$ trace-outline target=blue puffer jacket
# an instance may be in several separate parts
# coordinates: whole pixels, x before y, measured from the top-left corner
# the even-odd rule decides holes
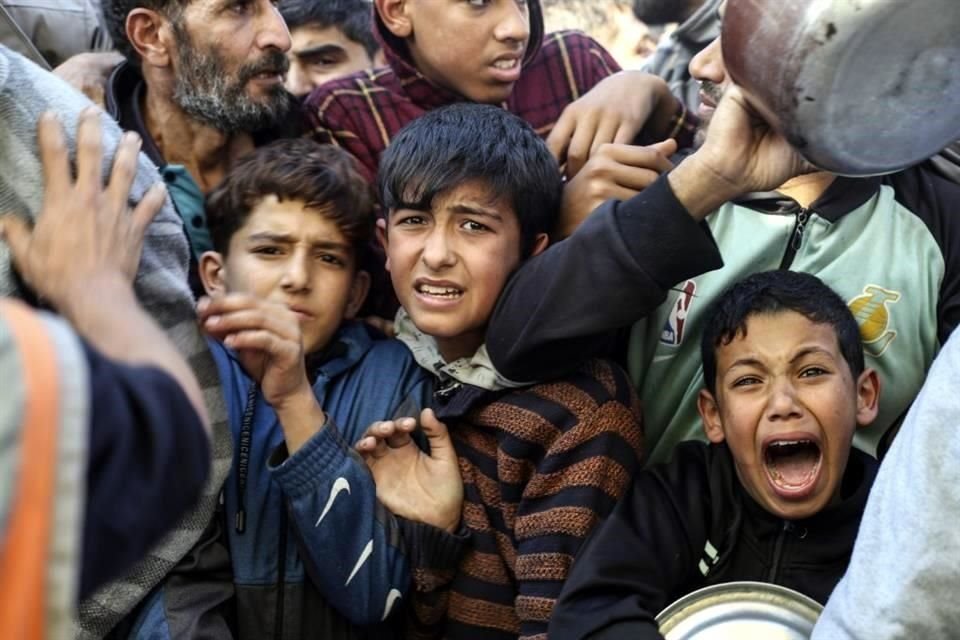
[[[328,418],[327,424],[293,456],[287,456],[282,429],[274,412],[227,348],[210,342],[222,382],[234,439],[234,467],[225,484],[218,531],[185,563],[193,565],[183,578],[176,574],[146,603],[132,633],[135,638],[226,637],[245,639],[388,637],[391,632],[381,624],[403,599],[410,582],[410,565],[403,548],[400,524],[377,500],[372,477],[351,447],[372,422],[402,415],[417,415],[432,391],[432,377],[415,363],[408,349],[397,340],[373,340],[365,325],[346,322],[326,351],[322,362],[311,369],[316,394]],[[227,597],[222,583],[217,590],[211,558],[220,555],[225,561],[224,542],[229,553],[234,598]],[[229,588],[229,572],[219,571]]]

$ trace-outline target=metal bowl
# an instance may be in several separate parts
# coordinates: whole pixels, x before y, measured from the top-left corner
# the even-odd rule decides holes
[[[960,135],[960,5],[957,0],[728,0],[722,28],[722,47],[727,71],[766,120],[776,127],[816,167],[838,174],[858,176],[887,173],[904,168],[936,153]]]
[[[668,640],[805,640],[809,638],[823,607],[811,598],[789,588],[767,583],[742,581],[709,586],[686,595],[664,609],[656,618],[661,634]]]

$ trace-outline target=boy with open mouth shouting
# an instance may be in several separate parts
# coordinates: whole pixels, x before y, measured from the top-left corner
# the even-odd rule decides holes
[[[755,274],[732,286],[715,304],[703,333],[701,347],[706,388],[700,391],[698,406],[709,443],[681,442],[669,463],[652,467],[637,475],[631,490],[578,556],[551,620],[550,638],[660,638],[654,618],[668,603],[700,587],[739,579],[778,583],[825,603],[847,566],[877,464],[873,458],[851,447],[855,429],[871,424],[877,413],[880,385],[875,371],[865,368],[858,324],[841,298],[813,275],[783,270]]]

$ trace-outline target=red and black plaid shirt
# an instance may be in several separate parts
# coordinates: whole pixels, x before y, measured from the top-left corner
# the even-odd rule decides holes
[[[306,103],[307,118],[315,141],[340,145],[359,160],[368,179],[373,182],[381,154],[401,128],[427,111],[464,100],[462,96],[427,79],[387,43],[384,50],[390,66],[355,74],[323,85],[311,94]],[[547,34],[538,52],[527,62],[511,96],[502,106],[531,124],[541,136],[547,136],[565,107],[588,91],[600,81],[621,68],[601,45],[583,33],[572,31]]]

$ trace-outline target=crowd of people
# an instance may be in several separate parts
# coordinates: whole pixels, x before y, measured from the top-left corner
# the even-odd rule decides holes
[[[746,580],[786,586],[825,605],[814,639],[950,638],[960,626],[951,595],[960,584],[960,553],[949,515],[960,509],[952,428],[960,414],[952,389],[960,343],[950,335],[960,318],[960,181],[953,151],[887,176],[854,179],[817,170],[757,113],[727,73],[720,41],[726,0],[100,0],[91,24],[76,22],[70,49],[53,54],[23,17],[37,7],[3,2],[0,35],[0,548],[0,634],[22,639],[547,638],[661,638],[655,617],[669,604],[703,586]]]

